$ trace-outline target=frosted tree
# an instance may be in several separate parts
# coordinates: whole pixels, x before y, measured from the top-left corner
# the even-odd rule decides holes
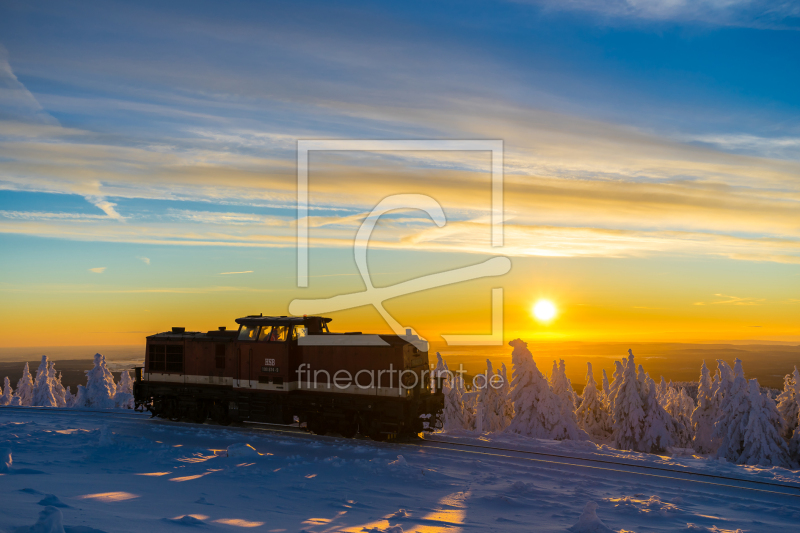
[[[550,380],[550,385],[554,393],[572,404],[573,411],[580,401],[580,400],[573,388],[569,379],[567,378],[565,368],[565,363],[562,358],[558,363],[554,360]]]
[[[602,371],[603,378],[602,381],[602,392],[603,394],[602,399],[605,406],[608,407],[608,400],[610,393],[610,387],[606,371],[604,368]]]
[[[34,383],[29,368],[29,364],[26,362],[24,367],[22,376],[17,384],[16,395],[19,399],[19,405],[30,406],[33,399],[33,393]]]
[[[443,418],[442,427],[446,430],[474,429],[474,417],[471,416],[467,417],[461,396],[461,391],[458,386],[458,380],[451,372],[439,353],[437,351],[437,366],[433,372],[434,379],[438,378],[441,379],[442,391],[444,399]],[[122,378],[119,385],[122,386]]]
[[[33,396],[31,405],[49,407],[57,407],[57,402],[53,390],[53,382],[50,377],[50,373],[49,362],[47,356],[43,355],[39,368],[37,370],[33,388]]]
[[[503,379],[503,387],[499,390],[503,399],[503,417],[505,420],[503,426],[504,427],[508,425],[514,417],[514,405],[511,401],[511,380],[508,379],[508,370],[505,363],[501,363],[500,370],[500,374]]]
[[[576,418],[579,426],[583,429],[591,436],[601,439],[608,437],[610,428],[608,413],[599,395],[593,374],[592,363],[587,363],[588,369],[585,386],[581,402],[576,412]]]
[[[741,360],[736,359],[733,374],[733,381],[721,397],[719,416],[715,424],[712,438],[717,439],[719,443],[716,455],[731,462],[738,462],[741,456],[743,445],[745,428],[748,422],[750,406],[748,383],[744,377]],[[721,375],[720,385],[724,384],[727,379],[723,371]],[[719,370],[725,370],[721,366]]]
[[[793,374],[787,374],[784,379],[784,390],[777,396],[777,408],[784,422],[784,437],[787,439],[791,438],[798,424],[798,417],[800,410],[798,403],[798,396],[800,396],[800,375],[795,365]]]
[[[662,375],[659,382],[656,393],[657,398],[661,405],[665,406],[668,400],[670,389]]]
[[[709,370],[704,361],[701,367],[701,374],[698,386],[698,402],[696,407],[691,416],[691,420],[694,433],[692,444],[693,449],[700,454],[714,453],[718,447],[718,442],[712,437],[714,429],[714,424],[718,416],[718,405],[714,398],[713,385]]]
[[[748,398],[750,406],[747,423],[744,429],[741,446],[742,450],[740,456],[736,462],[749,465],[776,466],[791,468],[792,462],[789,457],[789,450],[785,441],[781,434],[783,423],[774,400],[766,394],[762,394],[756,378],[749,381]]]
[[[672,418],[672,430],[673,444],[680,447],[687,448],[692,446],[693,436],[693,428],[691,416],[695,406],[693,401],[682,387],[680,391],[669,385],[664,396],[662,405],[667,414]]]
[[[620,379],[621,383],[616,391],[613,403],[613,439],[615,446],[620,449],[639,450],[639,444],[643,437],[645,412],[632,350],[629,350],[629,356],[627,361],[624,365],[624,370]]]
[[[672,436],[675,431],[675,420],[663,409],[656,396],[657,392],[656,385],[652,379],[645,375],[646,387],[643,404],[644,416],[644,426],[641,440],[637,449],[644,452],[653,453],[663,453],[666,448],[675,444]]]
[[[526,343],[519,338],[508,343],[513,347],[512,358],[513,373],[511,387],[511,397],[515,414],[513,419],[505,431],[536,438],[562,440],[568,439],[577,440],[588,440],[588,434],[577,426],[571,406],[554,393],[536,365]]]
[[[10,381],[8,377],[5,377],[3,386],[2,391],[2,395],[0,395],[0,406],[5,406],[10,405],[14,396]]]
[[[501,375],[495,373],[492,366],[491,361],[486,359],[487,369],[484,382],[481,387],[478,394],[479,413],[476,425],[482,432],[496,432],[501,431],[506,427],[505,408],[505,401],[502,395]]]
[[[86,372],[87,380],[87,386],[78,385],[78,391],[73,407],[84,407],[111,408],[115,407],[114,397],[116,392],[116,386],[113,379],[113,375],[108,368],[105,359],[103,355],[97,353],[94,357],[94,367],[90,370]]]
[[[609,392],[607,398],[607,408],[613,419],[616,408],[616,401],[620,387],[623,381],[625,369],[625,362],[615,361],[614,360],[615,368],[612,378],[613,380],[609,388]]]
[[[61,407],[62,408],[67,406],[66,399],[66,391],[63,386],[62,381],[62,376],[60,372],[56,375],[56,372],[54,366],[54,362],[51,362],[50,370],[51,378],[53,381],[53,390],[55,398],[57,403],[57,407]]]
[[[65,400],[65,406],[68,407],[73,407],[75,403],[76,397],[71,393],[70,386],[67,386],[65,390],[65,394],[64,398]]]
[[[120,375],[120,379],[114,398],[116,407],[121,408],[134,409],[133,382],[128,371],[129,370],[123,370]]]

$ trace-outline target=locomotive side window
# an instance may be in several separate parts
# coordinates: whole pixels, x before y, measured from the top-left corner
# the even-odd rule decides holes
[[[242,325],[239,335],[238,340],[245,340],[254,341],[258,338],[258,334],[259,326],[248,326]]]
[[[149,347],[149,372],[165,372],[165,357],[166,353],[165,349],[166,345],[159,345],[151,344]]]
[[[218,369],[225,369],[225,344],[215,344],[215,367]]]
[[[168,345],[166,348],[166,357],[165,366],[166,372],[183,372],[183,345]]]
[[[294,332],[295,334],[295,338],[299,338],[304,337],[307,335],[307,329],[303,326],[295,326]]]

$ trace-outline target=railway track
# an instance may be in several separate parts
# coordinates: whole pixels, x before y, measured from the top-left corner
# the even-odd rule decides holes
[[[568,466],[606,474],[623,474],[710,486],[751,491],[766,494],[780,495],[800,498],[800,484],[782,483],[728,476],[649,465],[644,465],[599,458],[585,457],[466,443],[460,443],[431,438],[408,442],[375,442],[366,438],[348,439],[331,435],[314,435],[296,426],[256,423],[246,423],[240,426],[215,426],[225,430],[246,433],[264,433],[279,434],[300,438],[341,442],[354,440],[370,442],[376,446],[403,449],[413,448],[422,451],[432,450],[499,460],[513,460],[555,468]],[[165,425],[184,427],[190,426],[199,427],[209,425],[183,422],[176,422],[155,418],[150,418],[148,414],[97,409],[66,409],[39,407],[6,407],[0,408],[0,414],[5,410],[15,410],[25,412],[44,412],[52,415],[81,417],[87,413],[98,414],[106,418],[113,418]]]

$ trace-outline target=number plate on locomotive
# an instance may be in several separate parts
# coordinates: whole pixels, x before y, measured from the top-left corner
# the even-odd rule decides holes
[[[261,371],[265,373],[279,373],[280,371],[279,367],[269,366],[261,366]]]

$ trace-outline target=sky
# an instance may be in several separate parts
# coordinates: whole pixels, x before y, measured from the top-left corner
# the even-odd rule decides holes
[[[383,287],[505,256],[512,262],[508,273],[399,296],[383,304],[398,322],[437,342],[446,334],[489,334],[492,330],[492,288],[503,288],[504,340],[520,337],[532,341],[800,341],[800,5],[793,2],[644,0],[477,2],[170,2],[46,2],[6,0],[0,10],[0,347],[141,344],[146,335],[180,325],[194,331],[234,326],[234,318],[255,313],[286,315],[294,299],[326,298],[366,289],[354,259],[353,241],[364,219],[382,199],[395,194],[428,195],[442,208],[447,223],[440,227],[423,210],[399,209],[382,216],[371,238],[367,257],[372,284]],[[407,140],[500,140],[503,144],[503,247],[491,246],[491,153],[484,151],[314,151],[309,156],[309,284],[297,287],[297,141],[322,139]],[[334,331],[390,331],[373,306],[332,312]],[[540,299],[552,300],[559,313],[552,322],[537,321],[530,309]]]

